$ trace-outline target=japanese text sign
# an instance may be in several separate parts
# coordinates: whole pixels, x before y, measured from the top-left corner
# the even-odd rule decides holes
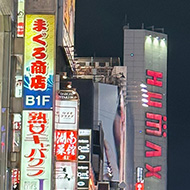
[[[24,6],[25,0],[18,0],[18,4],[17,19],[17,37],[24,37],[24,13],[25,15]]]
[[[56,144],[56,159],[59,160],[71,160],[76,161],[77,159],[77,147],[76,149],[77,143],[77,131],[71,131],[61,130],[57,130],[56,133],[56,140],[55,138]]]
[[[76,167],[76,162],[67,162],[60,161],[62,162],[56,162],[55,169],[55,190],[76,190],[76,171],[77,165]]]
[[[24,109],[48,109],[52,108],[53,88],[54,63],[55,37],[55,21],[54,15],[26,15],[25,26],[25,38],[24,61],[24,90],[23,94],[24,98]]]
[[[21,162],[21,190],[51,190],[51,170],[52,146],[52,111],[38,111],[32,110],[30,111],[23,111],[23,115],[22,138]]]

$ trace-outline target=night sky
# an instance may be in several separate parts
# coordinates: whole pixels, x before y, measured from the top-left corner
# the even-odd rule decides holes
[[[168,109],[167,107],[168,115],[168,190],[182,190],[189,189],[190,177],[190,94],[189,96],[190,88],[190,4],[189,0],[178,1],[176,0],[77,0],[76,15],[76,29],[75,38],[76,52],[78,56],[112,56],[121,57],[122,61],[123,47],[123,27],[125,23],[125,15],[127,15],[127,23],[129,23],[131,29],[140,29],[144,22],[145,28],[153,25],[157,28],[163,28],[168,37]]]

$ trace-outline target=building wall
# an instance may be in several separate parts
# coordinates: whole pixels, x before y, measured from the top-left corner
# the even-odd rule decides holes
[[[145,189],[166,190],[167,182],[166,175],[167,177],[167,137],[165,128],[167,128],[166,123],[166,87],[167,71],[166,67],[167,63],[167,37],[165,34],[144,30],[131,30],[124,27],[124,65],[127,66],[128,74],[127,96],[128,102],[128,131],[128,135],[131,133],[134,138],[133,143],[127,141],[127,158],[129,158],[127,168],[127,173],[128,189],[133,190],[136,182],[137,175],[136,170],[138,166],[144,168],[144,177]],[[163,76],[156,77],[149,73],[150,71]],[[141,94],[146,94],[149,96],[144,99]],[[158,106],[155,102],[163,104],[161,107],[156,107]],[[161,86],[157,85],[157,81],[162,82]],[[142,89],[146,89],[147,93],[142,93]],[[131,150],[134,145],[134,152],[128,150]],[[150,79],[154,83],[148,82]],[[149,118],[152,113],[153,118]],[[158,117],[162,117],[159,121]],[[158,127],[154,127],[156,123]],[[134,156],[134,163],[133,159],[132,153]],[[141,87],[143,83],[145,86]],[[156,97],[152,97],[156,94]]]
[[[9,166],[9,156],[8,152],[10,147],[10,141],[8,141],[10,125],[10,75],[11,53],[11,22],[12,22],[11,18],[13,14],[12,9],[13,11],[13,1],[9,0],[8,1],[4,0],[0,2],[0,111],[1,109],[0,117],[0,141],[1,145],[0,150],[0,160],[1,164],[0,169],[0,189],[4,190],[5,189],[10,189],[9,182],[11,181],[9,181],[11,174]]]

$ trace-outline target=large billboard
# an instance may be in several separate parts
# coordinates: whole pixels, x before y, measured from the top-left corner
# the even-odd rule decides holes
[[[24,75],[23,96],[24,100],[23,109],[51,109],[53,104],[53,79],[54,75],[55,51],[55,19],[54,15],[26,15],[25,24],[25,37],[24,60]]]
[[[22,128],[22,139],[21,162],[21,179],[20,190],[51,190],[51,183],[52,175],[51,177],[52,147],[52,111],[34,110],[29,111],[23,111]]]
[[[118,87],[115,85],[103,84],[99,83],[101,84],[98,84],[98,95],[99,99],[98,112],[98,121],[99,119],[102,123],[102,127],[104,132],[104,170],[103,174],[104,176],[104,180],[108,180],[115,181],[119,182],[121,179],[120,167],[124,165],[121,161],[121,157],[124,158],[124,152],[125,147],[121,147],[122,136],[125,132],[124,133],[125,129],[124,130],[122,135],[123,126],[124,128],[126,127],[122,125],[124,112],[123,111],[120,96],[120,92],[118,91]]]

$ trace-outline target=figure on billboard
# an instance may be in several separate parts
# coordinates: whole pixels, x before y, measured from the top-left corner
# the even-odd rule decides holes
[[[114,144],[115,150],[112,149],[111,146],[112,147],[107,140],[104,140],[105,154],[107,161],[107,175],[104,177],[106,177],[110,180],[114,177],[115,179],[117,175],[117,179],[118,177],[120,181],[122,181],[124,180],[124,169],[125,163],[124,165],[125,159],[124,160],[125,148],[125,137],[126,139],[125,132],[125,113],[124,100],[122,90],[119,90],[118,93],[118,102],[114,120],[113,121],[113,128]],[[113,153],[116,152],[116,154]]]
[[[119,93],[119,101],[116,113],[115,118],[113,125],[113,131],[115,143],[115,145],[117,156],[117,162],[120,173],[120,182],[124,182],[125,180],[125,165],[126,159],[125,161],[126,139],[126,119],[125,121],[126,116],[124,100],[123,92],[120,88]]]

